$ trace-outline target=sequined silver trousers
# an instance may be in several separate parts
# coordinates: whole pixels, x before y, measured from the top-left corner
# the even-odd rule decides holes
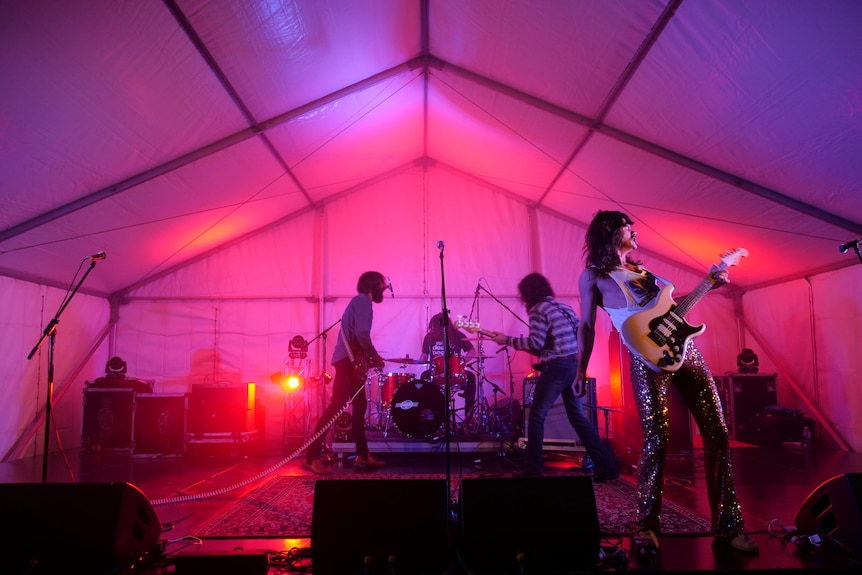
[[[729,538],[745,531],[741,510],[735,490],[730,456],[729,439],[718,393],[710,371],[697,347],[691,341],[683,364],[677,371],[656,373],[632,354],[631,372],[634,397],[638,409],[644,439],[639,461],[636,511],[631,527],[633,533],[646,529],[660,533],[660,517],[669,434],[668,393],[670,385],[676,386],[691,413],[703,437],[705,479],[711,514],[712,529],[716,537]]]

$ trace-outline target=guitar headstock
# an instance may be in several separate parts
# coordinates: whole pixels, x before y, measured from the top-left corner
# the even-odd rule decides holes
[[[475,333],[479,332],[481,328],[480,324],[477,320],[473,320],[466,316],[458,315],[454,324],[457,328],[466,330],[471,333]]]
[[[749,255],[747,250],[744,248],[736,248],[736,249],[726,252],[720,258],[722,262],[725,266],[733,266],[737,265],[740,259]]]

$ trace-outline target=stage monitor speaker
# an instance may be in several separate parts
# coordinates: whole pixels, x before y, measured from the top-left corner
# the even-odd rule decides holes
[[[324,480],[315,483],[311,533],[312,560],[314,575],[363,575],[399,573],[426,575],[438,575],[447,571],[449,552],[449,534],[447,516],[448,490],[445,479],[380,479]]]
[[[600,536],[596,502],[591,478],[586,476],[532,478],[524,477],[463,479],[460,491],[460,544],[466,568],[478,575],[490,574],[592,571],[599,560]]]
[[[146,553],[158,551],[161,525],[150,503],[138,488],[128,483],[95,483],[25,484],[0,484],[0,573],[26,573],[34,575],[69,573],[119,573],[133,565]]]
[[[796,528],[801,534],[808,535],[816,534],[825,540],[836,542],[850,550],[858,558],[862,559],[862,473],[841,474],[826,481],[813,490],[801,505],[794,520]]]

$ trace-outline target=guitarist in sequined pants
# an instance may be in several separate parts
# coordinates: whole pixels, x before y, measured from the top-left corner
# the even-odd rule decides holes
[[[626,343],[632,353],[631,378],[644,438],[638,467],[636,508],[631,527],[634,551],[651,555],[657,551],[666,457],[669,438],[668,389],[672,384],[680,391],[703,436],[706,483],[714,537],[742,552],[758,553],[758,544],[747,535],[734,484],[728,434],[715,383],[703,357],[693,342],[689,342],[681,363],[672,371],[655,370]],[[585,242],[586,268],[580,277],[581,319],[578,336],[580,362],[575,386],[583,386],[595,339],[595,322],[598,307],[604,308],[619,331],[626,319],[653,303],[660,289],[659,279],[628,256],[638,246],[637,233],[632,230],[632,220],[626,214],[616,211],[598,211],[587,230]],[[727,270],[711,270],[710,275],[715,287],[728,283]]]
[[[373,320],[372,303],[382,303],[384,291],[390,286],[384,275],[374,270],[362,274],[358,280],[357,289],[358,294],[352,298],[342,315],[339,336],[333,352],[332,364],[335,368],[331,400],[329,405],[320,417],[315,428],[315,434],[321,431],[352,397],[352,412],[351,427],[356,447],[355,467],[366,468],[379,468],[384,466],[383,462],[376,459],[368,450],[364,422],[367,400],[364,389],[366,372],[369,367],[383,367],[384,361],[373,345],[370,334]],[[320,459],[325,433],[323,433],[307,448],[303,469],[319,475],[328,475],[332,473],[331,467]]]

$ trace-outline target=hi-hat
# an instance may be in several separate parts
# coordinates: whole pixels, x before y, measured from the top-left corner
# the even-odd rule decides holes
[[[431,363],[429,361],[407,357],[403,358],[392,358],[384,359],[384,361],[389,362],[403,364],[413,364],[418,365]]]

